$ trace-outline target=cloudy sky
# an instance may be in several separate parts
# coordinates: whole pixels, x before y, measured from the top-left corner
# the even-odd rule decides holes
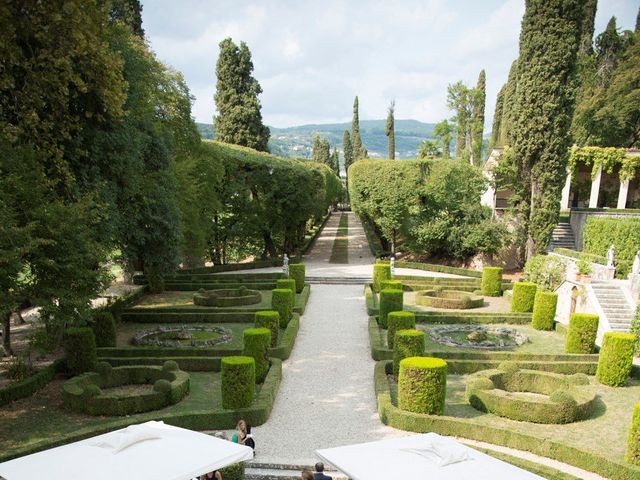
[[[214,112],[215,67],[219,42],[227,37],[246,42],[252,53],[256,76],[265,92],[261,96],[263,116],[267,124],[280,127],[311,123],[350,121],[353,97],[359,94],[361,119],[384,118],[390,100],[396,99],[396,118],[410,118],[434,123],[451,115],[446,106],[446,86],[458,80],[474,86],[480,69],[485,68],[487,75],[487,125],[490,125],[497,91],[506,80],[510,64],[517,56],[520,23],[524,10],[524,0],[253,0],[143,0],[143,23],[150,44],[161,60],[183,72],[192,93],[196,98],[193,111],[197,121],[211,123]],[[618,27],[633,29],[639,4],[637,0],[599,0],[595,33],[602,31],[611,15],[618,17]]]

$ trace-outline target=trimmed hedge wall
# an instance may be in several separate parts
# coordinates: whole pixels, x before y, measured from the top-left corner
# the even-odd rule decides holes
[[[296,289],[296,280],[294,279],[289,278],[285,279],[281,279],[277,280],[277,284],[276,288],[279,289],[289,289],[293,292],[295,297]]]
[[[73,375],[77,375],[94,369],[97,359],[97,354],[95,337],[92,329],[88,327],[73,327],[66,329],[64,337],[64,348],[67,361],[67,369]]]
[[[484,267],[482,273],[481,290],[483,295],[488,296],[497,297],[502,295],[502,277],[503,269],[499,267]]]
[[[259,311],[255,313],[255,328],[266,328],[270,330],[270,347],[276,347],[278,343],[279,327],[279,312],[272,310],[268,311]]]
[[[634,258],[640,244],[640,218],[635,217],[629,218],[610,218],[599,216],[588,216],[583,232],[584,246],[583,250],[587,253],[605,257],[609,248],[613,243],[615,250],[614,260],[617,278],[626,278],[631,269]]]
[[[453,290],[425,290],[416,293],[415,300],[418,305],[429,306],[434,308],[455,309],[471,309],[484,306],[484,298],[468,292]]]
[[[417,413],[441,415],[444,413],[446,391],[447,369],[447,364],[443,359],[426,357],[409,357],[403,359],[400,363],[398,382],[398,407],[402,410]]]
[[[463,268],[432,264],[415,262],[396,261],[395,266],[399,268],[410,268],[425,271],[453,274],[480,279],[484,273],[477,271]]]
[[[536,284],[528,282],[516,282],[513,286],[513,292],[511,304],[511,312],[519,312],[524,313],[533,311],[534,304],[537,288]]]
[[[294,307],[294,293],[289,289],[274,289],[272,292],[272,309],[279,313],[280,321],[280,328],[286,328],[291,318]]]
[[[637,403],[634,408],[633,416],[629,430],[627,444],[627,448],[625,456],[625,460],[631,464],[640,466],[640,403]]]
[[[398,280],[383,280],[381,283],[381,289],[388,289],[403,290],[403,286],[402,281]]]
[[[391,273],[389,264],[379,263],[373,264],[373,288],[376,293],[382,291],[382,282],[385,281],[391,280]]]
[[[222,288],[210,290],[201,290],[193,295],[193,301],[194,305],[208,307],[217,307],[219,308],[245,306],[260,303],[262,299],[261,291],[246,288],[245,285],[237,288]]]
[[[251,357],[255,360],[255,379],[256,383],[262,383],[269,369],[269,360],[268,356],[271,340],[271,331],[267,328],[252,328],[243,331],[243,339],[244,347],[242,356]]]
[[[93,315],[93,323],[92,327],[94,332],[95,339],[97,347],[116,347],[116,331],[115,318],[111,312],[106,310],[96,311]]]
[[[396,330],[393,354],[393,371],[394,375],[398,375],[401,361],[406,358],[411,357],[418,357],[424,355],[425,345],[425,336],[424,332],[414,329]]]
[[[569,326],[566,337],[565,348],[565,353],[576,353],[587,354],[594,353],[599,320],[599,316],[594,314],[578,313],[572,313],[570,317]]]
[[[50,365],[39,371],[33,375],[21,381],[13,383],[4,388],[0,389],[0,407],[13,401],[30,396],[38,390],[44,387],[54,378],[56,374],[66,370],[66,363],[64,359],[59,359]]]
[[[380,325],[384,328],[388,327],[387,318],[389,313],[391,312],[403,310],[403,290],[394,290],[388,289],[380,291],[380,313],[379,317],[380,321]]]
[[[406,311],[398,311],[388,313],[387,344],[389,349],[393,351],[395,335],[398,330],[415,329],[416,322],[414,313]]]
[[[301,293],[304,287],[306,271],[305,270],[305,265],[301,263],[296,264],[289,264],[289,277],[295,281],[296,285],[296,293]]]
[[[129,309],[122,313],[121,318],[122,322],[149,323],[254,323],[255,311],[218,312],[208,311],[200,309],[197,312],[191,311],[187,308],[178,310],[168,311],[165,309]]]
[[[554,330],[555,316],[558,298],[558,294],[540,291],[536,292],[531,325],[535,330],[545,330],[550,331]]]
[[[620,387],[625,385],[629,376],[633,362],[636,338],[634,334],[621,332],[605,332],[603,342],[599,354],[599,360],[596,375],[597,380],[601,383],[609,386]]]
[[[245,356],[232,356],[222,358],[221,363],[221,374],[222,379],[221,384],[222,404],[224,409],[235,409],[248,408],[252,403],[255,395],[256,369],[254,358]]]

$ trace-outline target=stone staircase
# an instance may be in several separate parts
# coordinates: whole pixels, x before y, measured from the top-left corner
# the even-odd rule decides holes
[[[300,480],[301,471],[305,468],[313,470],[313,466],[273,464],[264,463],[252,463],[246,464],[245,473],[245,480]],[[332,477],[335,480],[348,480],[348,477],[339,472],[325,468],[325,474]]]
[[[575,240],[573,232],[570,224],[566,222],[559,222],[552,233],[552,237],[551,241],[549,245],[549,251],[552,251],[556,248],[565,248],[573,250],[575,249]]]
[[[621,289],[615,282],[601,281],[593,281],[591,287],[601,307],[605,314],[610,326],[613,331],[619,331],[628,332],[634,315],[634,312]]]

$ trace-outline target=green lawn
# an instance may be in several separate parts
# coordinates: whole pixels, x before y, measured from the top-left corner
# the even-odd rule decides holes
[[[334,241],[330,258],[328,263],[333,263],[344,264],[348,263],[348,215],[342,214],[339,221],[339,224]]]
[[[168,308],[166,307],[177,308],[182,307],[210,309],[218,307],[201,307],[193,304],[193,295],[197,292],[189,291],[166,291],[166,292],[155,294],[148,294],[141,298],[140,300],[133,308],[139,309],[152,308]],[[271,290],[261,290],[262,302],[244,306],[224,307],[220,307],[221,310],[238,309],[271,309],[271,299],[272,295]]]

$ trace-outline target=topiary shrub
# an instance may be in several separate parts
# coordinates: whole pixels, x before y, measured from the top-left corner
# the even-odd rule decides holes
[[[572,313],[570,317],[569,326],[566,336],[565,347],[565,352],[570,353],[589,354],[594,353],[599,320],[599,316],[594,314],[578,313]]]
[[[268,353],[271,342],[271,330],[264,328],[252,328],[244,330],[243,335],[244,341],[243,356],[252,357],[255,362],[255,377],[256,383],[262,383],[268,373],[270,365]]]
[[[625,460],[629,463],[640,466],[640,403],[636,403],[628,435],[627,449],[625,456]]]
[[[621,332],[605,332],[603,342],[599,354],[599,358],[596,373],[596,377],[599,382],[606,385],[616,387],[624,386],[631,371],[632,365],[636,338],[634,334]]]
[[[272,310],[279,312],[280,328],[286,328],[292,316],[294,305],[294,293],[289,289],[274,289],[272,292]]]
[[[413,312],[403,311],[398,311],[394,312],[390,312],[387,318],[388,322],[387,337],[387,342],[389,350],[393,350],[394,346],[394,340],[396,332],[400,330],[411,329],[415,329],[416,321],[415,315]]]
[[[373,288],[376,293],[382,291],[382,282],[384,281],[391,280],[391,273],[389,264],[373,264]]]
[[[518,312],[525,313],[533,311],[534,304],[537,287],[534,283],[524,282],[516,282],[513,287],[513,292],[511,304],[511,312]]]
[[[93,314],[93,329],[97,348],[98,347],[116,347],[116,328],[114,316],[111,312],[104,310],[102,311],[98,311]]]
[[[295,280],[296,284],[296,293],[301,293],[304,287],[305,279],[305,265],[301,263],[299,264],[289,264],[289,278]]]
[[[446,391],[447,364],[443,359],[427,357],[407,357],[400,362],[398,382],[398,407],[403,410],[415,413],[442,415],[444,411]]]
[[[157,392],[165,394],[170,392],[171,390],[171,384],[169,380],[163,379],[159,379],[155,381],[153,389]]]
[[[640,303],[636,309],[634,317],[632,320],[630,328],[630,332],[634,334],[636,338],[634,354],[636,356],[640,356]]]
[[[253,357],[239,356],[229,356],[221,358],[221,384],[222,404],[224,409],[236,409],[247,408],[252,404],[255,393],[255,383],[256,376],[255,361]]]
[[[163,364],[162,368],[164,372],[172,372],[179,371],[179,367],[176,361],[170,360],[166,360]]]
[[[94,369],[97,362],[96,342],[93,330],[88,327],[72,327],[65,330],[64,347],[68,371],[73,375],[77,375]]]
[[[390,312],[401,311],[403,310],[403,290],[395,290],[387,289],[380,292],[379,322],[381,327],[386,329],[388,324],[387,321],[387,317]]]
[[[289,289],[293,292],[295,297],[296,290],[297,288],[295,279],[287,278],[285,279],[279,279],[276,281],[278,290],[279,289]]]
[[[256,312],[255,317],[255,328],[269,328],[271,336],[270,345],[272,347],[276,347],[278,343],[280,317],[278,312],[273,310],[268,311],[260,311]]]
[[[400,363],[404,358],[420,356],[424,355],[425,345],[425,336],[424,332],[414,329],[407,329],[403,330],[397,330],[395,334],[393,356],[393,373],[398,376]]]
[[[402,281],[398,280],[385,280],[381,282],[381,290],[388,289],[390,289],[403,290],[403,286]]]
[[[502,295],[502,275],[503,269],[499,267],[484,267],[482,272],[481,291],[483,295],[488,296],[497,297]]]
[[[532,328],[539,330],[546,330],[550,331],[554,329],[554,322],[558,298],[558,294],[547,292],[539,291],[536,292],[532,318]]]

